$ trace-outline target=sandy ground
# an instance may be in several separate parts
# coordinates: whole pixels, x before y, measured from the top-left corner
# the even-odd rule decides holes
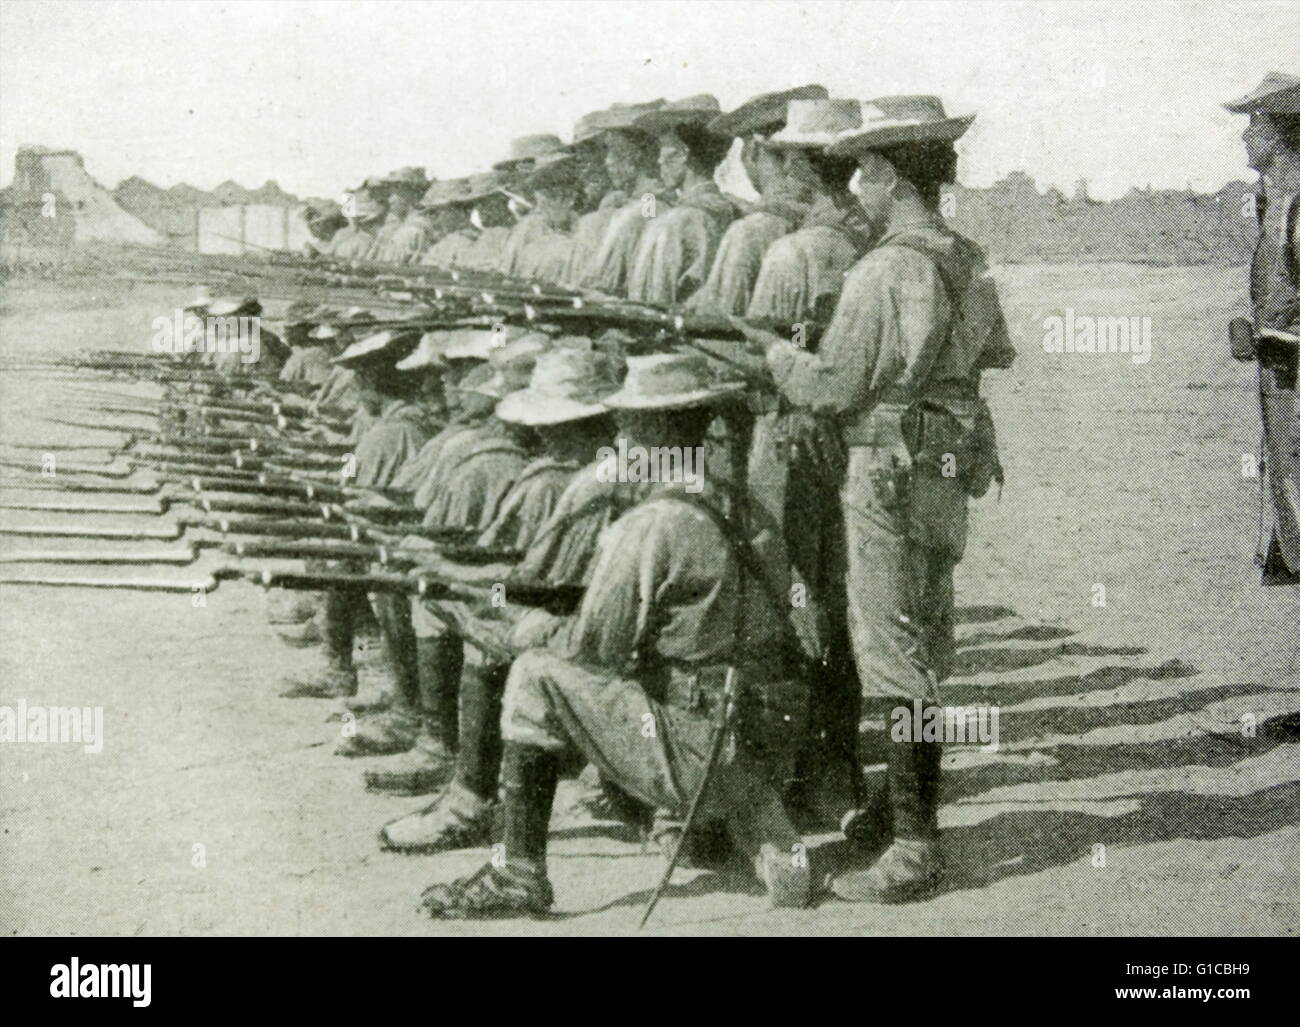
[[[975,507],[970,550],[959,574],[962,656],[948,701],[997,703],[1003,744],[997,753],[949,749],[942,820],[951,881],[942,896],[900,909],[825,903],[809,912],[772,912],[743,880],[681,871],[650,928],[671,934],[1297,934],[1300,921],[1300,594],[1261,588],[1252,561],[1258,512],[1257,483],[1242,477],[1242,459],[1260,444],[1250,370],[1229,360],[1223,326],[1244,304],[1244,271],[1095,265],[1006,267],[999,273],[1020,362],[988,380],[1008,472],[1006,492]],[[414,914],[422,886],[479,865],[479,851],[411,859],[378,851],[375,830],[424,800],[379,798],[361,790],[361,763],[332,756],[339,725],[326,723],[328,703],[278,700],[278,676],[310,665],[315,654],[280,645],[265,622],[263,597],[251,587],[225,585],[198,607],[189,596],[0,586],[0,705],[103,706],[104,751],[90,755],[74,744],[0,744],[0,928],[11,934],[270,934],[629,933],[661,868],[657,857],[580,821],[554,823],[555,919],[478,925],[434,924]],[[91,289],[7,288],[0,311],[0,350],[42,353],[88,345],[145,349],[150,320],[188,297],[192,290],[114,285]],[[1143,366],[1122,355],[1045,355],[1043,317],[1075,313],[1151,317],[1154,357]],[[0,437],[7,443],[57,438],[36,416],[52,409],[47,385],[0,378]],[[71,544],[0,539],[0,553]],[[30,523],[41,515],[0,511],[0,524]],[[147,524],[147,517],[106,515],[102,523]],[[1260,725],[1250,737],[1240,727],[1247,714]]]

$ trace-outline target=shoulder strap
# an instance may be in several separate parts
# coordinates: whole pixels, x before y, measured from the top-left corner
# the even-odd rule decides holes
[[[877,245],[877,249],[889,245],[900,246],[922,255],[931,260],[943,286],[953,311],[954,320],[961,320],[963,316],[961,299],[961,295],[944,266],[941,258],[935,251],[913,236],[901,234],[885,238]]]
[[[743,593],[743,577],[746,573],[755,580],[760,592],[782,625],[788,627],[787,607],[776,591],[748,540],[739,533],[733,523],[712,504],[700,496],[675,490],[658,490],[644,499],[642,503],[665,499],[682,503],[701,511],[713,522],[727,542],[738,562],[742,573],[742,597]]]
[[[1281,228],[1281,247],[1284,255],[1288,273],[1293,283],[1300,284],[1300,254],[1297,254],[1295,242],[1297,226],[1297,220],[1300,216],[1300,193],[1291,195],[1286,199]]]

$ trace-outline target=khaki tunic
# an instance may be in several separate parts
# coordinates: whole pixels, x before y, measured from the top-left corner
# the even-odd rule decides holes
[[[696,293],[685,303],[686,310],[706,314],[725,314],[743,316],[749,306],[750,298],[766,252],[773,243],[793,230],[806,214],[806,208],[791,201],[782,202],[778,196],[764,201],[760,208],[732,223],[723,235],[707,279]]]
[[[772,344],[766,357],[780,389],[795,404],[839,416],[845,424],[850,459],[841,494],[847,545],[847,611],[856,664],[864,696],[937,700],[938,682],[948,674],[955,647],[952,574],[965,546],[967,496],[960,480],[915,472],[901,429],[905,405],[882,401],[883,390],[905,388],[919,395],[938,382],[977,381],[982,366],[1007,366],[1015,354],[979,247],[949,231],[935,214],[892,227],[892,237],[914,238],[941,259],[949,282],[960,283],[962,319],[954,323],[954,307],[935,259],[888,239],[861,259],[849,274],[834,315],[815,355],[784,341]]]
[[[626,293],[628,299],[663,307],[673,307],[684,301],[706,281],[724,231],[734,216],[735,208],[712,181],[698,184],[683,194],[677,206],[651,219],[641,235],[628,277]]]
[[[375,242],[375,236],[360,225],[345,225],[331,238],[327,255],[340,260],[368,260]]]

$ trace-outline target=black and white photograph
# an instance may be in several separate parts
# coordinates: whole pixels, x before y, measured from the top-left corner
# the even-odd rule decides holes
[[[1250,975],[1246,945],[1300,934],[1300,12],[1294,1],[566,0],[3,0],[0,25],[0,935],[20,941],[178,939],[240,939],[225,958],[248,959],[253,939],[659,936],[1049,939],[1213,940],[1105,952],[1118,962],[1093,982],[1113,1008],[1159,998],[1243,1008],[1286,983]],[[69,946],[23,985],[43,995],[164,1009],[130,948],[105,963]]]

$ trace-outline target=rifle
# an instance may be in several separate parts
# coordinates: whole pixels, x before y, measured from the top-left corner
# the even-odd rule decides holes
[[[139,553],[124,553],[109,551],[34,551],[19,553],[7,553],[0,556],[0,563],[53,563],[149,565],[159,564],[176,565],[186,565],[193,562],[198,554],[193,546],[178,550],[161,550]]]

